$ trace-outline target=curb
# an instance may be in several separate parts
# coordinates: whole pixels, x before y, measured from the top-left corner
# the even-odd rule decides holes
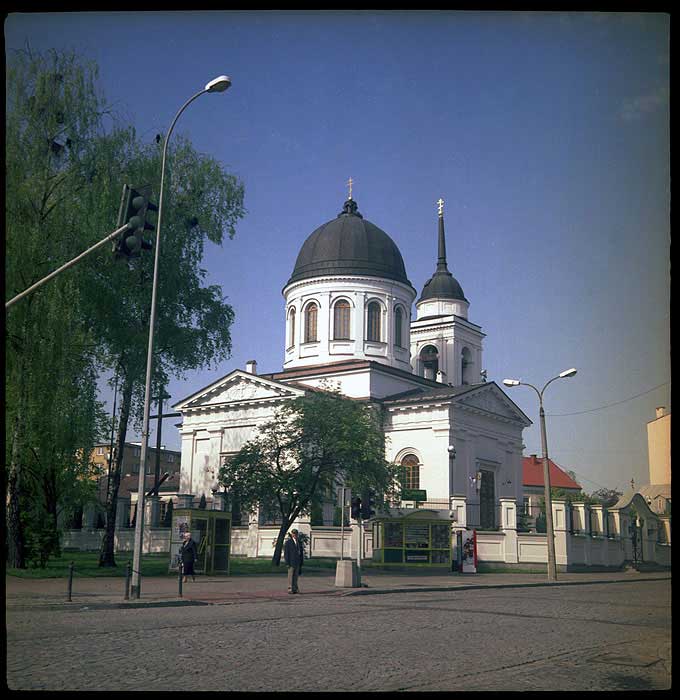
[[[342,593],[343,596],[372,595],[378,594],[399,593],[428,592],[474,590],[535,587],[548,587],[578,585],[591,585],[615,583],[629,583],[643,581],[671,580],[672,576],[662,577],[642,577],[608,580],[584,581],[530,582],[526,583],[488,584],[460,584],[449,586],[397,588],[385,589],[373,589],[363,588]]]

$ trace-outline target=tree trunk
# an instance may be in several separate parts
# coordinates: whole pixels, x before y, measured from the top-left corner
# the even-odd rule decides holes
[[[272,564],[277,567],[280,565],[281,555],[285,538],[286,535],[290,526],[298,516],[301,511],[301,507],[297,507],[292,512],[287,515],[282,514],[282,523],[278,534],[274,552],[272,559]]]
[[[115,531],[118,491],[120,482],[126,434],[131,404],[133,381],[125,374],[120,411],[117,439],[116,459],[112,464],[111,476],[107,496],[105,530],[101,545],[99,563],[99,567],[116,567],[114,551],[115,546]]]
[[[19,399],[13,427],[11,458],[9,469],[6,500],[7,514],[7,554],[6,561],[9,568],[26,568],[25,551],[25,539],[20,514],[20,503],[23,442],[25,431],[24,425],[26,402],[26,364],[24,360],[25,356],[22,352],[22,359],[19,372]],[[24,336],[26,327],[26,320],[24,326]]]

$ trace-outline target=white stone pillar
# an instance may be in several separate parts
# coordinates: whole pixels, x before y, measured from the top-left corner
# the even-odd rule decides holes
[[[585,534],[587,530],[585,503],[581,502],[574,502],[572,504],[574,519],[574,532],[581,534]]]
[[[553,528],[555,547],[555,562],[557,566],[567,567],[569,563],[569,551],[570,547],[568,513],[566,501],[560,499],[556,499],[552,501],[552,508]]]
[[[178,508],[192,508],[193,506],[194,494],[178,494],[177,499],[178,497]]]
[[[254,558],[258,556],[259,548],[259,506],[248,514],[248,530],[246,547],[247,551],[247,557]]]
[[[591,504],[590,509],[593,514],[592,521],[594,525],[594,530],[590,533],[593,535],[604,536],[605,531],[604,522],[604,507],[600,504]]]
[[[308,545],[305,549],[307,557],[312,556],[311,547],[312,543],[311,530],[311,518],[310,514],[300,514],[295,520],[291,526],[297,529],[300,535],[306,535]]]
[[[452,519],[454,529],[459,530],[463,530],[467,529],[467,525],[466,496],[455,495],[450,498],[450,510],[455,513],[455,518]]]
[[[145,501],[145,523],[148,523],[149,527],[155,528],[159,527],[160,521],[160,497],[154,495],[146,498]]]
[[[500,498],[499,500],[501,515],[501,530],[505,533],[504,544],[504,561],[507,563],[515,563],[519,562],[518,551],[517,526],[517,517],[516,502],[514,498]]]
[[[83,529],[94,530],[97,522],[97,509],[95,504],[87,504],[83,510]]]
[[[226,511],[226,496],[224,492],[213,492],[212,505],[212,509],[218,511]]]
[[[129,496],[125,497],[118,497],[116,503],[116,523],[115,525],[116,529],[128,528],[131,516],[131,500]]]

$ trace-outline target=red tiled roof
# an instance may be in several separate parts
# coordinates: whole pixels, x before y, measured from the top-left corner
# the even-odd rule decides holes
[[[527,457],[523,457],[523,486],[544,486],[543,471],[543,459],[534,455]],[[582,487],[576,482],[564,471],[549,459],[549,465],[550,483],[551,487],[557,488],[574,489],[581,490]]]

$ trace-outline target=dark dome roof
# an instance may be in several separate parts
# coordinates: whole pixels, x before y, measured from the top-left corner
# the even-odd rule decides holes
[[[417,303],[430,299],[450,299],[467,301],[459,283],[452,275],[449,271],[447,266],[445,236],[443,214],[440,207],[438,225],[438,257],[436,269],[434,274],[425,284],[421,295]],[[444,202],[440,200],[441,207]]]
[[[448,270],[438,270],[424,286],[422,293],[418,301],[422,301],[435,298],[440,299],[451,299],[467,301],[459,283]]]
[[[378,277],[390,279],[412,286],[407,277],[402,256],[394,241],[383,231],[361,215],[354,200],[348,199],[338,217],[317,228],[305,241],[297,257],[294,270],[287,284],[303,279],[328,275],[356,275]]]

